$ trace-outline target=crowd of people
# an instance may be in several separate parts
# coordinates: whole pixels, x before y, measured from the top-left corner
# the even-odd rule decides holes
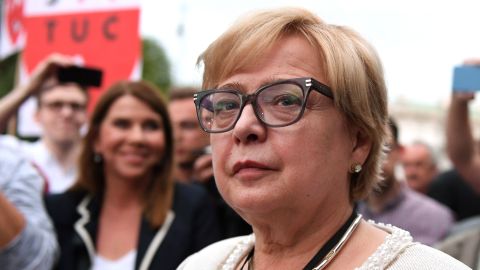
[[[399,140],[400,128],[388,112],[387,93],[381,62],[373,46],[352,29],[327,23],[306,9],[281,8],[254,12],[240,19],[212,43],[198,58],[204,67],[202,87],[172,87],[166,100],[155,86],[145,81],[120,81],[107,88],[88,115],[88,87],[78,82],[59,82],[56,75],[60,68],[75,65],[70,57],[53,53],[40,62],[27,82],[15,88],[0,100],[0,131],[4,133],[9,119],[26,99],[35,96],[37,103],[35,118],[42,130],[41,137],[34,143],[12,135],[0,134],[0,264],[2,269],[180,269],[184,270],[247,269],[476,269],[480,267],[480,151],[470,125],[468,106],[475,94],[453,91],[446,124],[446,147],[454,168],[448,171],[439,171],[435,151],[425,142],[419,141],[406,145]],[[480,60],[467,60],[465,65],[480,65]]]

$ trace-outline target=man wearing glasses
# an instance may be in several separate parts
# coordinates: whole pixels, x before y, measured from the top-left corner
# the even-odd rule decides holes
[[[20,140],[12,136],[1,136],[0,140],[19,149],[32,159],[46,179],[48,184],[47,189],[50,193],[59,193],[65,191],[73,182],[76,176],[76,165],[81,139],[81,127],[86,123],[86,105],[88,100],[87,93],[83,87],[75,83],[59,83],[56,78],[59,67],[71,66],[73,62],[65,56],[54,54],[39,63],[27,84],[18,87],[13,90],[0,101],[0,129],[4,130],[8,118],[15,113],[24,100],[32,96],[37,96],[37,110],[35,114],[35,119],[42,129],[41,139],[33,143]]]

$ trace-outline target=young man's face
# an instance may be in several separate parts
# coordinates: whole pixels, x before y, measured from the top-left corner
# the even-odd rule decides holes
[[[197,158],[199,153],[205,146],[209,145],[209,135],[202,130],[198,122],[194,103],[192,99],[177,99],[170,102],[168,107],[174,131],[175,147],[175,153],[177,162],[186,164],[191,163]]]
[[[86,110],[87,100],[87,96],[84,90],[73,84],[61,85],[55,86],[42,94],[40,97],[39,106],[36,115],[36,121],[40,124],[43,133],[42,137],[54,143],[71,143],[77,141],[80,137],[80,129],[85,124],[87,117]]]

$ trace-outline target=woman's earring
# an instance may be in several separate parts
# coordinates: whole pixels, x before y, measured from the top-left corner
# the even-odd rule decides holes
[[[98,153],[94,153],[94,159],[93,157],[94,163],[101,163],[102,161],[102,156]]]
[[[350,169],[351,174],[352,173],[356,173],[356,174],[360,172],[361,172],[362,168],[362,165],[358,163],[357,164],[353,164]]]

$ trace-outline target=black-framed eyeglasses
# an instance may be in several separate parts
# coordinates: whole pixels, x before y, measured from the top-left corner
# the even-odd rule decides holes
[[[53,101],[51,102],[41,102],[41,106],[43,106],[54,112],[60,112],[64,107],[68,107],[74,112],[84,112],[86,108],[86,105],[81,103],[76,102],[58,101]]]
[[[229,131],[233,129],[247,103],[251,102],[256,116],[262,123],[269,127],[282,127],[290,125],[298,121],[303,115],[309,94],[313,90],[318,92],[329,98],[333,99],[333,94],[331,89],[327,86],[312,78],[293,78],[295,79],[280,80],[264,86],[255,91],[253,94],[245,95],[237,90],[231,89],[216,89],[204,91],[194,94],[194,99],[198,120],[203,130],[210,133],[219,133]]]

